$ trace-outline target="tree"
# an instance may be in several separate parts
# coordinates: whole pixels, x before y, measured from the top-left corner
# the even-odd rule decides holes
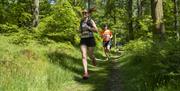
[[[34,6],[33,19],[33,26],[36,27],[38,26],[39,20],[39,0],[34,0]]]
[[[138,17],[142,16],[142,5],[143,1],[141,0],[137,0],[137,5],[138,11],[137,9]]]
[[[129,34],[129,40],[133,40],[134,39],[133,26],[133,22],[132,18],[133,14],[133,0],[128,0],[128,16],[129,20],[128,24]]]
[[[179,30],[179,26],[178,15],[179,17],[178,10],[178,0],[173,0],[174,6],[174,20],[175,18],[174,23],[174,27],[176,32],[177,38],[178,41],[180,38]]]
[[[158,39],[163,40],[164,39],[165,27],[165,26],[163,22],[163,9],[162,0],[151,0],[151,12],[154,26],[152,27],[154,27],[153,32],[153,37],[154,39]]]
[[[87,4],[86,8],[89,9],[90,9],[91,5],[91,0],[86,0],[86,6]]]

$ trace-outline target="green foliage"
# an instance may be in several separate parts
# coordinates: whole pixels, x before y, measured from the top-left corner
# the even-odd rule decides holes
[[[35,43],[34,42],[34,40],[36,40],[35,36],[33,34],[23,30],[22,31],[18,33],[13,33],[15,34],[11,35],[10,39],[11,38],[10,42],[17,45],[27,45]]]
[[[0,33],[14,33],[19,31],[18,26],[16,25],[11,24],[7,23],[5,24],[0,24]]]
[[[47,0],[40,0],[40,22],[38,27],[34,29],[31,29],[32,25],[33,4],[33,0],[0,0],[0,32],[2,36],[0,36],[0,91],[39,91],[57,91],[63,86],[65,81],[72,81],[74,74],[80,74],[81,56],[80,52],[76,48],[72,47],[79,44],[80,39],[77,33],[79,26],[79,22],[81,14],[80,9],[85,6],[85,5],[83,0],[57,0],[56,5],[50,5]],[[122,67],[123,73],[126,77],[124,77],[126,87],[130,91],[179,91],[180,81],[180,47],[179,49],[180,42],[174,41],[176,40],[167,41],[161,44],[157,43],[154,43],[149,39],[152,38],[152,26],[150,0],[142,0],[142,16],[137,16],[137,1],[134,1],[133,7],[132,18],[128,20],[127,12],[128,14],[128,0],[91,0],[91,5],[97,7],[97,11],[92,13],[92,17],[95,21],[99,29],[103,24],[107,23],[114,34],[117,34],[118,39],[116,40],[126,43],[129,35],[128,26],[129,20],[133,20],[133,27],[135,38],[140,40],[131,41],[124,46],[125,54],[121,56],[124,63]],[[174,22],[174,3],[170,0],[163,0],[164,10],[164,20],[166,27],[166,34],[173,39],[176,33],[172,25]],[[98,49],[102,48],[101,39],[98,34],[95,34]],[[141,40],[139,39],[147,39],[149,40]],[[180,20],[179,16],[177,20]],[[103,53],[100,53],[99,56]]]
[[[173,41],[168,41],[162,44],[155,44],[151,41],[144,41],[138,40],[136,41],[132,41],[124,47],[125,52],[123,56],[123,59],[125,63],[122,68],[124,70],[124,74],[129,76],[125,77],[124,76],[125,81],[128,86],[131,84],[136,84],[131,87],[127,87],[128,91],[157,91],[165,87],[166,89],[166,86],[169,90],[166,91],[178,91],[179,87],[178,88],[180,80],[179,78],[180,74],[180,69],[179,64],[180,66],[179,56],[180,58],[179,42]],[[176,89],[178,89],[177,90],[173,90]]]
[[[32,11],[31,13],[32,9],[32,1],[25,0],[25,1],[20,0],[16,1],[11,0],[7,0],[5,1],[1,1],[0,4],[0,12],[1,12],[0,14],[1,18],[0,23],[3,24],[8,23],[16,25],[23,27],[28,26],[31,24],[32,16],[31,18],[32,14]]]
[[[143,55],[147,52],[147,50],[151,48],[151,42],[153,41],[147,40],[145,41],[139,40],[135,41],[131,41],[122,48],[125,50],[126,50],[126,52],[134,54]]]
[[[147,15],[142,16],[144,17],[137,18],[136,22],[137,21],[136,29],[135,27],[135,33],[134,31],[135,35],[135,38],[151,38],[152,40],[152,32],[149,30],[152,30],[152,24],[153,26],[151,16]]]
[[[68,1],[71,5],[75,7],[77,6],[80,7],[78,6],[82,7],[86,5],[83,4],[86,3],[82,0],[68,0]]]
[[[174,28],[173,24],[175,20],[174,16],[175,18],[174,8],[174,4],[172,0],[168,0],[170,1],[165,1],[163,2],[164,8],[164,15],[165,19],[166,31],[166,35],[171,36],[173,36],[173,38],[176,34],[174,30],[176,30],[172,28]]]
[[[32,23],[30,23],[32,20],[32,15],[29,13],[24,12],[20,14],[22,15],[19,17],[19,25],[30,27],[30,25],[28,25]]]
[[[40,19],[43,18],[47,17],[48,16],[49,16],[52,11],[51,5],[47,2],[50,0],[39,0],[40,2],[39,1],[40,6],[39,9],[40,15]]]
[[[75,12],[74,12],[72,7],[71,6],[68,2],[64,2],[63,4],[58,4],[53,7],[52,8],[53,11],[51,16],[45,18],[44,17],[40,23],[40,26],[38,26],[38,31],[40,31],[43,37],[44,36],[45,36],[57,42],[62,42],[69,41],[74,44],[75,43],[74,41],[74,37],[77,33],[77,30],[79,26],[79,21],[78,17],[77,17]]]

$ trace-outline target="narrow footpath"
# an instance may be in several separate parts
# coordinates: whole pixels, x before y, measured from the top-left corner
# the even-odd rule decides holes
[[[118,62],[119,60],[116,61],[115,59],[108,60],[110,61],[109,64],[110,62],[109,69],[108,67],[109,73],[108,80],[106,86],[106,91],[123,91],[123,88],[121,87],[123,87],[121,79],[121,75],[120,68],[118,66],[119,63]]]

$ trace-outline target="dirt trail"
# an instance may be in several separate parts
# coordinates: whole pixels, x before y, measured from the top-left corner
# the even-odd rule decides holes
[[[109,69],[108,69],[110,73],[109,74],[108,81],[105,88],[106,88],[106,91],[123,91],[123,88],[121,87],[123,87],[121,79],[120,67],[119,69],[118,65],[118,61],[114,60],[116,59],[111,59],[109,63],[110,63],[110,65]]]

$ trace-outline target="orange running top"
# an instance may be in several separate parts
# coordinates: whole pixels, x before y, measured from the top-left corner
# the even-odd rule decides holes
[[[109,41],[111,39],[112,33],[109,29],[105,30],[104,30],[100,32],[101,37],[102,35],[103,41]]]

